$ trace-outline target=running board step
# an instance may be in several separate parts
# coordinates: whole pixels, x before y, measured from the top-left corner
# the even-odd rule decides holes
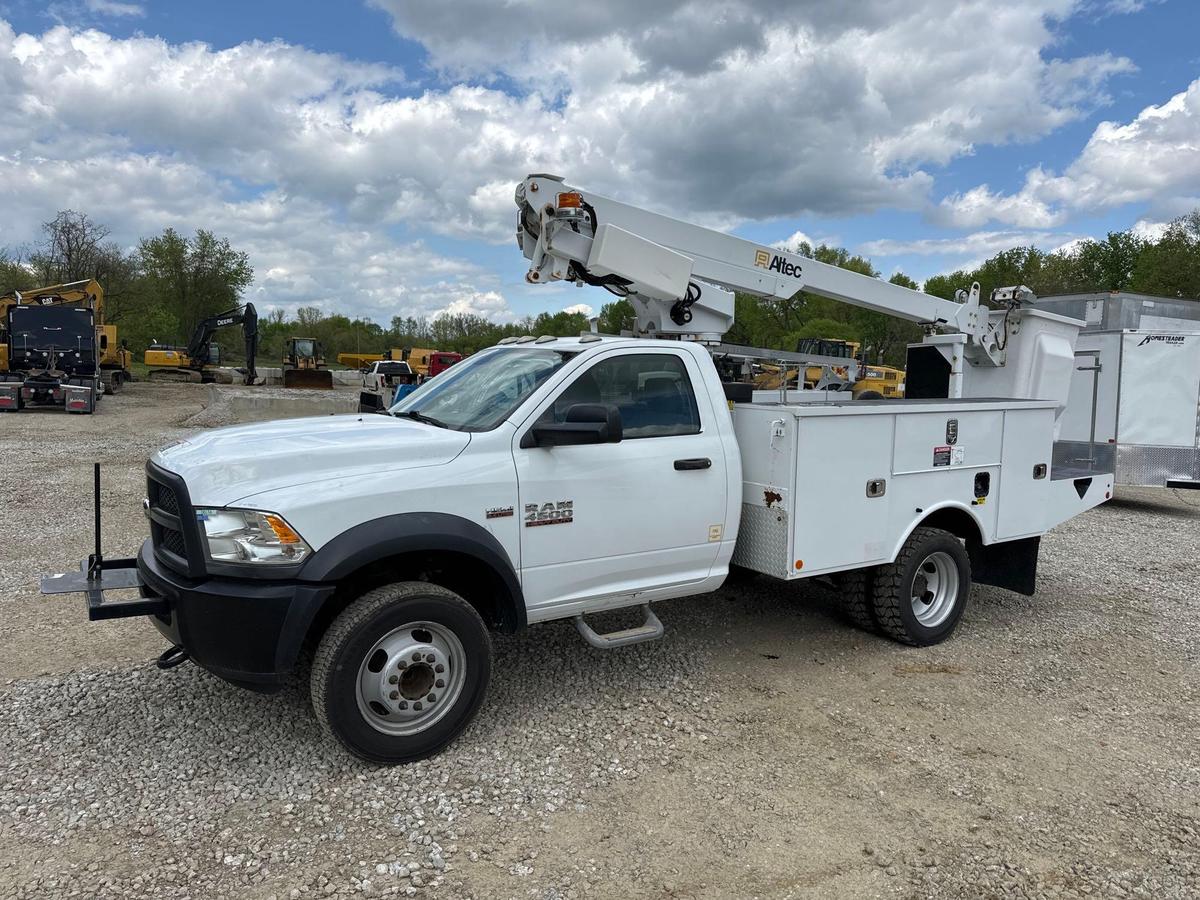
[[[586,622],[582,614],[574,617],[574,622],[578,631],[588,644],[599,649],[612,649],[661,638],[665,632],[661,622],[652,611],[648,603],[642,606],[644,615],[644,623],[637,627],[604,634],[597,633]]]

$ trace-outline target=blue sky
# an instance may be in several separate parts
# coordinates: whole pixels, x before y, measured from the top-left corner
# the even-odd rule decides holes
[[[18,254],[59,207],[85,210],[125,246],[164,227],[213,229],[249,250],[258,275],[251,295],[263,307],[310,305],[377,318],[471,311],[499,319],[605,300],[593,291],[525,286],[523,260],[511,240],[511,187],[528,171],[556,171],[581,186],[770,243],[824,238],[868,255],[886,275],[899,268],[919,279],[980,260],[1007,246],[1030,242],[1047,249],[1132,226],[1153,235],[1163,222],[1200,204],[1200,4],[1187,0],[863,0],[855,4],[778,0],[613,1],[593,6],[533,0],[504,7],[489,0],[193,3],[123,0],[0,1],[0,84],[6,92],[0,187],[8,214],[0,225],[0,246]]]

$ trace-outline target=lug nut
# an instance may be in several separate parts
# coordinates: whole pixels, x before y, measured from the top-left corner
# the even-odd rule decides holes
[[[422,703],[418,701],[413,704],[413,709],[419,712],[422,708]]]
[[[407,660],[400,660],[398,663],[398,668],[403,669],[407,668],[408,664]]]
[[[419,661],[422,659],[422,655],[419,651],[413,653],[412,657],[413,661]]]
[[[435,687],[439,688],[443,688],[445,685],[444,679],[438,678],[435,682]]]
[[[399,679],[397,675],[393,674],[389,678],[388,680],[390,684],[397,684]]]
[[[432,703],[436,700],[436,696],[434,693],[431,693],[427,696],[426,700]]]
[[[399,697],[398,691],[393,691],[389,693],[389,698],[396,701]]]
[[[436,673],[443,673],[445,669],[444,665],[439,663],[434,668]]]
[[[427,662],[431,663],[435,662],[436,657],[433,653],[428,653],[425,658]]]
[[[397,707],[401,710],[407,710],[409,705],[407,701],[401,701]]]

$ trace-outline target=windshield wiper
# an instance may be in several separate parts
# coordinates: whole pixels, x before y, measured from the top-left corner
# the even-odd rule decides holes
[[[439,420],[423,413],[416,409],[410,409],[399,414],[417,421],[429,424],[437,427],[449,429],[450,426]]]

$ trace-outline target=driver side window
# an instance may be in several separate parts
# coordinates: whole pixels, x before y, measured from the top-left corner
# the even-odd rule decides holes
[[[541,418],[542,422],[565,422],[569,407],[578,404],[599,404],[616,406],[620,412],[624,439],[693,434],[700,432],[700,420],[694,392],[682,358],[673,354],[656,353],[619,356],[601,361],[579,375],[555,400]]]

